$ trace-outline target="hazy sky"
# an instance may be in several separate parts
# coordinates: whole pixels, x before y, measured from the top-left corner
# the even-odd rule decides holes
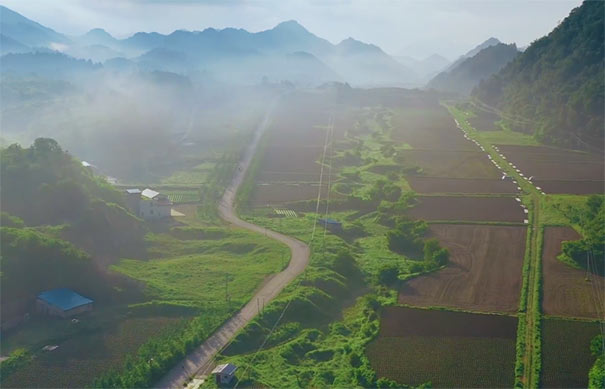
[[[506,43],[515,42],[519,46],[524,46],[552,30],[581,0],[355,0],[0,0],[0,3],[32,19],[63,33],[74,35],[84,33],[93,27],[102,27],[116,37],[126,37],[138,31],[153,31],[169,33],[177,29],[202,30],[208,27],[238,27],[253,31],[269,29],[281,21],[295,19],[312,32],[335,43],[350,36],[363,41],[376,44],[391,54],[423,57],[436,52],[452,60],[492,35]]]

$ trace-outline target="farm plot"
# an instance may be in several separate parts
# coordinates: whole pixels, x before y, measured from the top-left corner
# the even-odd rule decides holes
[[[605,181],[575,180],[533,180],[534,184],[546,193],[574,194],[578,195],[593,194],[605,193]]]
[[[548,193],[570,193],[575,194],[602,193],[604,184],[603,179],[605,173],[603,157],[593,154],[569,150],[559,149],[543,146],[507,146],[503,145],[498,148],[513,165],[528,177],[532,176],[535,183]]]
[[[316,199],[318,195],[319,188],[319,184],[310,184],[306,183],[296,184],[290,184],[285,183],[281,184],[264,184],[256,185],[249,203],[255,207],[260,207],[278,205],[296,201]],[[327,198],[327,184],[323,184],[321,190],[321,198]],[[344,197],[343,196],[333,192],[330,195],[332,199]]]
[[[402,150],[398,159],[409,165],[421,167],[423,176],[453,178],[495,179],[500,179],[502,175],[500,171],[491,163],[486,154],[477,149],[468,151],[440,150]]]
[[[366,351],[372,366],[379,377],[387,377],[402,384],[419,385],[430,381],[433,387],[512,387],[514,375],[515,341],[517,321],[514,317],[393,307],[387,307],[382,311],[381,326],[378,338],[369,344]]]
[[[526,216],[519,202],[513,197],[471,197],[449,196],[419,196],[417,199],[418,203],[407,211],[408,215],[415,218],[432,221],[453,221],[457,220],[464,221],[488,221],[511,222],[523,223]]]
[[[576,240],[580,238],[579,234],[570,227],[546,227],[544,234],[543,264],[544,282],[544,288],[543,309],[545,314],[570,317],[598,318],[597,305],[595,305],[595,291],[602,291],[605,284],[605,278],[591,273],[588,281],[585,270],[575,269],[555,258],[561,253],[561,242],[571,240]],[[600,307],[599,311],[602,316],[605,308]]]
[[[526,227],[512,226],[460,225],[445,225],[431,224],[430,235],[438,239],[441,245],[449,250],[450,254],[449,264],[446,268],[405,282],[399,293],[399,303],[418,306],[441,306],[488,312],[513,312],[517,311],[521,284],[522,266],[525,248]]]
[[[425,176],[407,176],[407,180],[414,191],[418,193],[453,193],[476,194],[512,194],[517,192],[516,186],[511,181],[498,179],[476,179],[454,178],[424,177]]]
[[[542,349],[542,367],[541,386],[547,388],[586,388],[588,384],[588,373],[595,360],[590,351],[590,342],[600,332],[598,322],[585,322],[550,318],[544,320],[542,332],[543,336]]]
[[[490,112],[482,110],[478,110],[475,114],[476,116],[467,119],[470,125],[474,128],[479,131],[498,131],[502,129],[494,123],[500,120],[500,118],[497,114]]]
[[[414,108],[408,107],[395,110],[391,121],[393,128],[391,137],[394,141],[411,145],[415,149],[440,150],[473,151],[477,151],[477,146],[465,139],[462,133],[456,126],[454,121],[445,108],[437,105],[435,106],[428,105],[422,108]]]
[[[171,201],[176,204],[181,203],[185,203],[200,202],[200,195],[198,191],[186,191],[163,191],[163,194],[167,195],[170,200]]]
[[[164,317],[132,318],[117,323],[111,331],[99,331],[92,334],[82,334],[60,343],[56,350],[38,355],[31,364],[19,369],[6,378],[2,378],[2,387],[20,388],[45,387],[55,388],[64,387],[82,388],[90,385],[93,378],[113,368],[121,368],[127,354],[136,352],[139,346],[182,320],[178,318]]]

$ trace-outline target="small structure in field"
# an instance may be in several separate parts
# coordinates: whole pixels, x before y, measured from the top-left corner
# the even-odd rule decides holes
[[[58,316],[64,318],[73,316],[85,312],[92,311],[93,307],[93,300],[80,295],[72,290],[67,288],[60,288],[47,291],[41,293],[37,296],[36,305],[36,310],[41,313],[47,314],[53,316]]]
[[[229,363],[225,364],[222,364],[215,367],[211,373],[211,374],[215,375],[216,383],[219,385],[224,384],[228,384],[232,381],[235,376],[235,371],[236,373],[237,368],[234,364]]]
[[[141,200],[139,210],[139,215],[145,219],[158,219],[172,216],[171,215],[172,202],[168,198],[168,197],[150,189],[146,189],[141,192]]]
[[[167,196],[148,188],[141,191],[135,188],[126,190],[126,201],[127,205],[134,214],[147,220],[152,220],[166,218],[171,216],[171,211],[173,203],[169,200]]]
[[[341,230],[342,228],[342,223],[334,219],[329,218],[323,219],[319,219],[319,224],[331,230]]]

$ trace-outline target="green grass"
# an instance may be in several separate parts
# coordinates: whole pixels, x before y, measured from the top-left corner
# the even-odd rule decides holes
[[[200,202],[200,196],[199,191],[189,190],[166,190],[161,193],[167,196],[172,202],[176,204],[180,203],[193,202]]]
[[[114,265],[111,269],[145,283],[145,294],[152,300],[167,302],[175,302],[188,305],[201,305],[225,301],[225,284],[228,277],[228,292],[233,303],[237,306],[247,302],[254,291],[267,275],[280,271],[289,260],[289,252],[285,246],[275,241],[244,230],[231,230],[225,229],[224,234],[218,239],[179,239],[170,234],[158,234],[149,239],[151,244],[150,252],[158,259],[145,260],[125,259]]]
[[[571,225],[577,230],[581,231],[579,226],[572,223],[566,216],[564,211],[569,207],[580,209],[585,207],[588,196],[560,194],[558,195],[551,194],[544,196],[540,203],[541,204],[540,215],[542,224],[547,225]]]
[[[450,112],[458,121],[461,127],[472,133],[473,137],[478,138],[478,140],[486,142],[490,144],[515,145],[530,146],[536,146],[540,144],[533,136],[526,134],[505,129],[500,131],[478,131],[471,126],[468,121],[467,118],[471,117],[472,113],[460,109],[452,105],[448,105],[447,107]]]

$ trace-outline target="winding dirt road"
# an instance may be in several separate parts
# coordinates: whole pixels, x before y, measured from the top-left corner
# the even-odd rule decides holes
[[[213,366],[213,357],[218,352],[245,326],[258,314],[257,301],[262,301],[267,304],[280,293],[282,289],[303,272],[309,261],[310,249],[306,244],[294,238],[264,228],[239,219],[234,208],[234,202],[237,191],[243,180],[254,155],[259,142],[266,128],[277,101],[275,101],[270,107],[256,130],[252,141],[248,146],[232,181],[226,190],[220,202],[218,209],[220,217],[227,222],[240,227],[263,234],[288,245],[291,251],[291,259],[287,268],[269,279],[256,293],[246,305],[225,323],[199,347],[178,364],[159,382],[154,386],[160,388],[183,388],[183,383],[193,375],[207,374]]]

